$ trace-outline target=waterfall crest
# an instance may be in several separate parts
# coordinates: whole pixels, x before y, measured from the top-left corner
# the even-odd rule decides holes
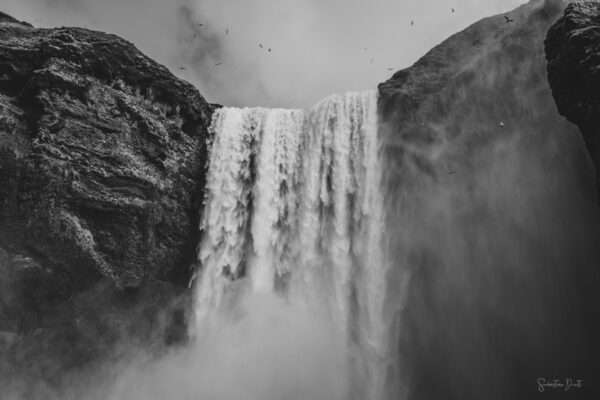
[[[383,246],[384,222],[376,103],[376,91],[332,95],[308,110],[249,108],[221,108],[213,116],[211,152],[204,212],[201,227],[203,234],[198,250],[199,269],[196,286],[196,311],[197,331],[208,329],[212,317],[221,313],[241,298],[239,293],[256,293],[283,298],[288,304],[307,306],[325,314],[337,327],[338,340],[347,348],[346,388],[339,398],[382,399],[390,395],[385,376],[395,373],[388,322],[384,316],[387,263]]]

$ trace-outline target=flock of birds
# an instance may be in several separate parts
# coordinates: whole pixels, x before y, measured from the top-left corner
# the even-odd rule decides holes
[[[514,22],[514,19],[507,16],[504,16],[506,23]],[[196,25],[198,29],[204,27],[204,24],[200,23]],[[195,32],[193,36],[194,39],[198,38],[199,32]],[[230,29],[226,27],[225,35],[229,35]],[[414,20],[410,20],[410,26],[414,26],[415,24]],[[263,43],[258,43],[260,49],[264,49]],[[217,62],[214,66],[219,66],[223,64],[222,62]],[[186,70],[186,68],[180,65],[179,70]],[[392,71],[395,69],[389,66],[387,71]],[[456,9],[452,8],[450,10],[451,13],[455,13]],[[267,52],[270,53],[272,52],[272,48],[267,48]],[[374,57],[371,57],[370,64],[374,63]],[[42,19],[35,19],[34,22],[38,22],[42,21]],[[501,121],[500,126],[503,127],[503,123]],[[363,49],[367,52],[367,47]],[[87,29],[87,24],[86,27]]]
[[[506,23],[511,23],[515,21],[508,16],[504,16]],[[265,49],[262,43],[259,42],[258,45],[260,49]],[[230,29],[226,27],[225,35],[229,35]],[[205,26],[199,22],[196,27],[201,28]],[[410,20],[410,25],[414,27],[415,23],[414,20]],[[456,12],[455,8],[451,8],[450,10],[451,14]],[[371,57],[369,62],[371,65],[374,61],[374,57]],[[217,62],[214,66],[219,66],[223,64],[222,62]],[[387,71],[392,71],[395,69],[389,66]],[[267,48],[267,52],[270,53],[272,52],[272,48]],[[196,32],[193,37],[197,38],[199,32]],[[186,67],[179,67],[180,70],[186,70]],[[501,128],[503,126],[502,121],[500,124]],[[367,47],[363,49],[367,52]]]
[[[446,165],[447,174],[450,175],[456,174],[457,172],[456,170],[450,169]],[[507,24],[515,21],[508,16],[503,16]],[[503,121],[499,121],[499,128],[504,128],[505,125]],[[258,45],[260,49],[266,49],[261,42],[259,42]],[[229,35],[230,29],[226,27],[225,35]],[[414,20],[410,20],[410,26],[414,26],[415,24]],[[201,24],[197,24],[197,28],[201,28],[205,25]],[[374,61],[374,57],[371,57],[369,62],[372,64]],[[223,64],[222,62],[217,62],[219,63],[215,63],[215,66],[219,66]],[[451,7],[450,12],[455,14],[455,9]],[[267,52],[270,53],[272,52],[272,48],[267,48]],[[393,71],[395,68],[388,67],[388,71]],[[194,33],[194,38],[198,37],[198,32]],[[179,67],[180,70],[185,70],[185,67]],[[365,46],[364,51],[368,50]]]
[[[225,33],[226,36],[228,36],[230,32],[230,28],[226,28]],[[259,42],[258,44],[260,49],[264,49],[265,48],[262,43]],[[198,27],[196,28],[201,28],[205,25],[200,23],[196,25]],[[216,65],[214,66],[219,66],[223,64],[222,62],[218,62],[214,64]],[[193,38],[196,39],[199,33],[197,32],[195,32]],[[272,48],[267,48],[267,51],[268,53],[272,52]],[[184,67],[179,67],[180,70],[186,70],[186,68]]]
[[[508,16],[504,16],[506,23],[511,23],[515,21]],[[456,173],[456,170],[448,169],[446,165],[447,174],[452,175]],[[506,125],[501,120],[498,127],[502,128]],[[260,49],[265,49],[262,43],[259,42],[258,45]],[[229,35],[230,29],[226,27],[225,35]],[[204,24],[199,23],[196,27],[200,28],[204,27]],[[198,37],[199,32],[195,32],[193,37],[194,39]],[[414,26],[415,24],[414,20],[410,20],[410,26]],[[214,66],[219,66],[223,64],[222,62],[217,62]],[[455,9],[451,7],[450,12],[455,14]],[[186,68],[180,65],[179,70],[186,70]],[[270,53],[272,52],[272,48],[267,48],[267,52]],[[33,22],[41,22],[43,19],[37,19]],[[374,57],[371,57],[370,62],[372,64],[374,60]],[[390,67],[387,70],[392,71],[395,69]],[[364,51],[368,50],[365,46]]]

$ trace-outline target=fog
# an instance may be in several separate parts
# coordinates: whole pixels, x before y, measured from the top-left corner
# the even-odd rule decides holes
[[[117,34],[131,41],[152,58],[165,65],[176,75],[193,83],[210,102],[234,106],[309,107],[329,94],[347,91],[372,89],[399,69],[407,67],[445,38],[484,17],[507,11],[521,4],[524,0],[432,0],[425,2],[402,0],[299,0],[295,1],[267,0],[171,0],[1,0],[3,11],[41,27],[81,26]]]

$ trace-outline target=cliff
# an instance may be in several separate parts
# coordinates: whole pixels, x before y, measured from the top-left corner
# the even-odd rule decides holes
[[[406,399],[531,399],[560,394],[537,391],[537,378],[577,375],[589,382],[599,379],[594,359],[600,353],[594,337],[599,334],[596,288],[599,281],[597,267],[598,212],[593,169],[578,129],[559,114],[548,83],[544,45],[546,34],[563,12],[566,2],[558,0],[534,0],[512,11],[479,21],[432,49],[408,69],[399,71],[379,86],[389,203],[387,236],[395,240],[392,259],[397,263],[396,269],[410,275],[406,297],[398,314],[400,367],[399,379],[410,389]],[[558,70],[549,65],[550,82],[577,80],[592,73]],[[583,93],[589,100],[596,87],[586,80],[586,91],[567,91],[571,84],[566,83],[564,93]],[[593,395],[592,384],[573,394],[575,399]],[[565,65],[579,66],[577,59],[565,53]],[[594,28],[586,28],[590,39]],[[572,51],[583,54],[583,47]],[[598,9],[589,4],[584,9]]]
[[[31,367],[43,374],[59,372],[62,366],[76,368],[89,357],[100,355],[123,335],[170,340],[169,326],[156,326],[161,318],[172,319],[181,331],[181,292],[186,288],[198,238],[199,212],[203,194],[207,131],[213,109],[193,86],[173,76],[167,69],[142,54],[132,44],[116,36],[78,28],[38,29],[0,12],[0,349],[30,349],[27,357],[20,351],[1,358],[25,369]],[[45,368],[41,358],[50,358],[53,368]],[[31,358],[31,362],[16,361],[20,358]]]
[[[519,129],[541,131],[549,127],[574,131],[557,113],[546,79],[546,62],[544,56],[543,39],[547,30],[560,15],[566,3],[561,0],[533,0],[508,13],[483,19],[451,37],[434,48],[409,68],[397,72],[387,81],[379,85],[380,107],[384,120],[393,125],[394,138],[414,139],[420,142],[429,143],[441,140],[459,140],[463,138],[476,136],[483,141],[497,134],[507,135]],[[507,23],[505,16],[513,20]]]
[[[600,4],[595,2],[571,3],[566,9],[563,16],[549,29],[545,43],[546,55],[548,63],[548,78],[559,112],[580,129],[591,157],[596,167],[597,188],[600,188],[600,54]]]
[[[0,246],[62,268],[70,274],[88,275],[93,270],[122,287],[138,287],[145,278],[171,279],[185,274],[186,262],[191,259],[197,230],[198,209],[203,180],[206,136],[212,109],[192,86],[176,78],[165,68],[143,55],[131,44],[115,36],[77,28],[37,29],[4,16],[0,28],[0,147],[2,151],[0,175],[1,232]]]

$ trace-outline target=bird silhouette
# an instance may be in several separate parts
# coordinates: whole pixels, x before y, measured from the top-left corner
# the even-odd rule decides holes
[[[222,62],[218,62],[220,63],[216,63],[215,66],[216,66],[222,65]]]
[[[268,52],[271,52],[272,49],[270,48],[269,47]]]
[[[389,71],[392,71],[394,69],[392,68],[388,68]]]
[[[262,48],[263,48],[263,46],[260,42],[259,44],[259,47]]]
[[[499,124],[500,128],[503,128],[505,125],[501,120]]]
[[[506,21],[506,23],[509,23],[514,22],[514,19],[509,18],[508,16],[504,16],[504,17]]]
[[[205,25],[201,24],[197,24],[198,27],[202,27]]]
[[[230,34],[229,33],[229,28],[227,28],[226,31],[226,35]]]
[[[414,24],[414,22],[412,19],[411,21],[411,26],[415,25]]]
[[[448,175],[451,175],[456,173],[456,170],[453,170],[449,169],[446,163],[444,163],[444,165]]]
[[[451,12],[454,13],[455,11],[455,9],[453,8],[451,8]]]
[[[181,67],[180,65],[179,69],[182,70],[186,70],[186,68],[185,67]]]

